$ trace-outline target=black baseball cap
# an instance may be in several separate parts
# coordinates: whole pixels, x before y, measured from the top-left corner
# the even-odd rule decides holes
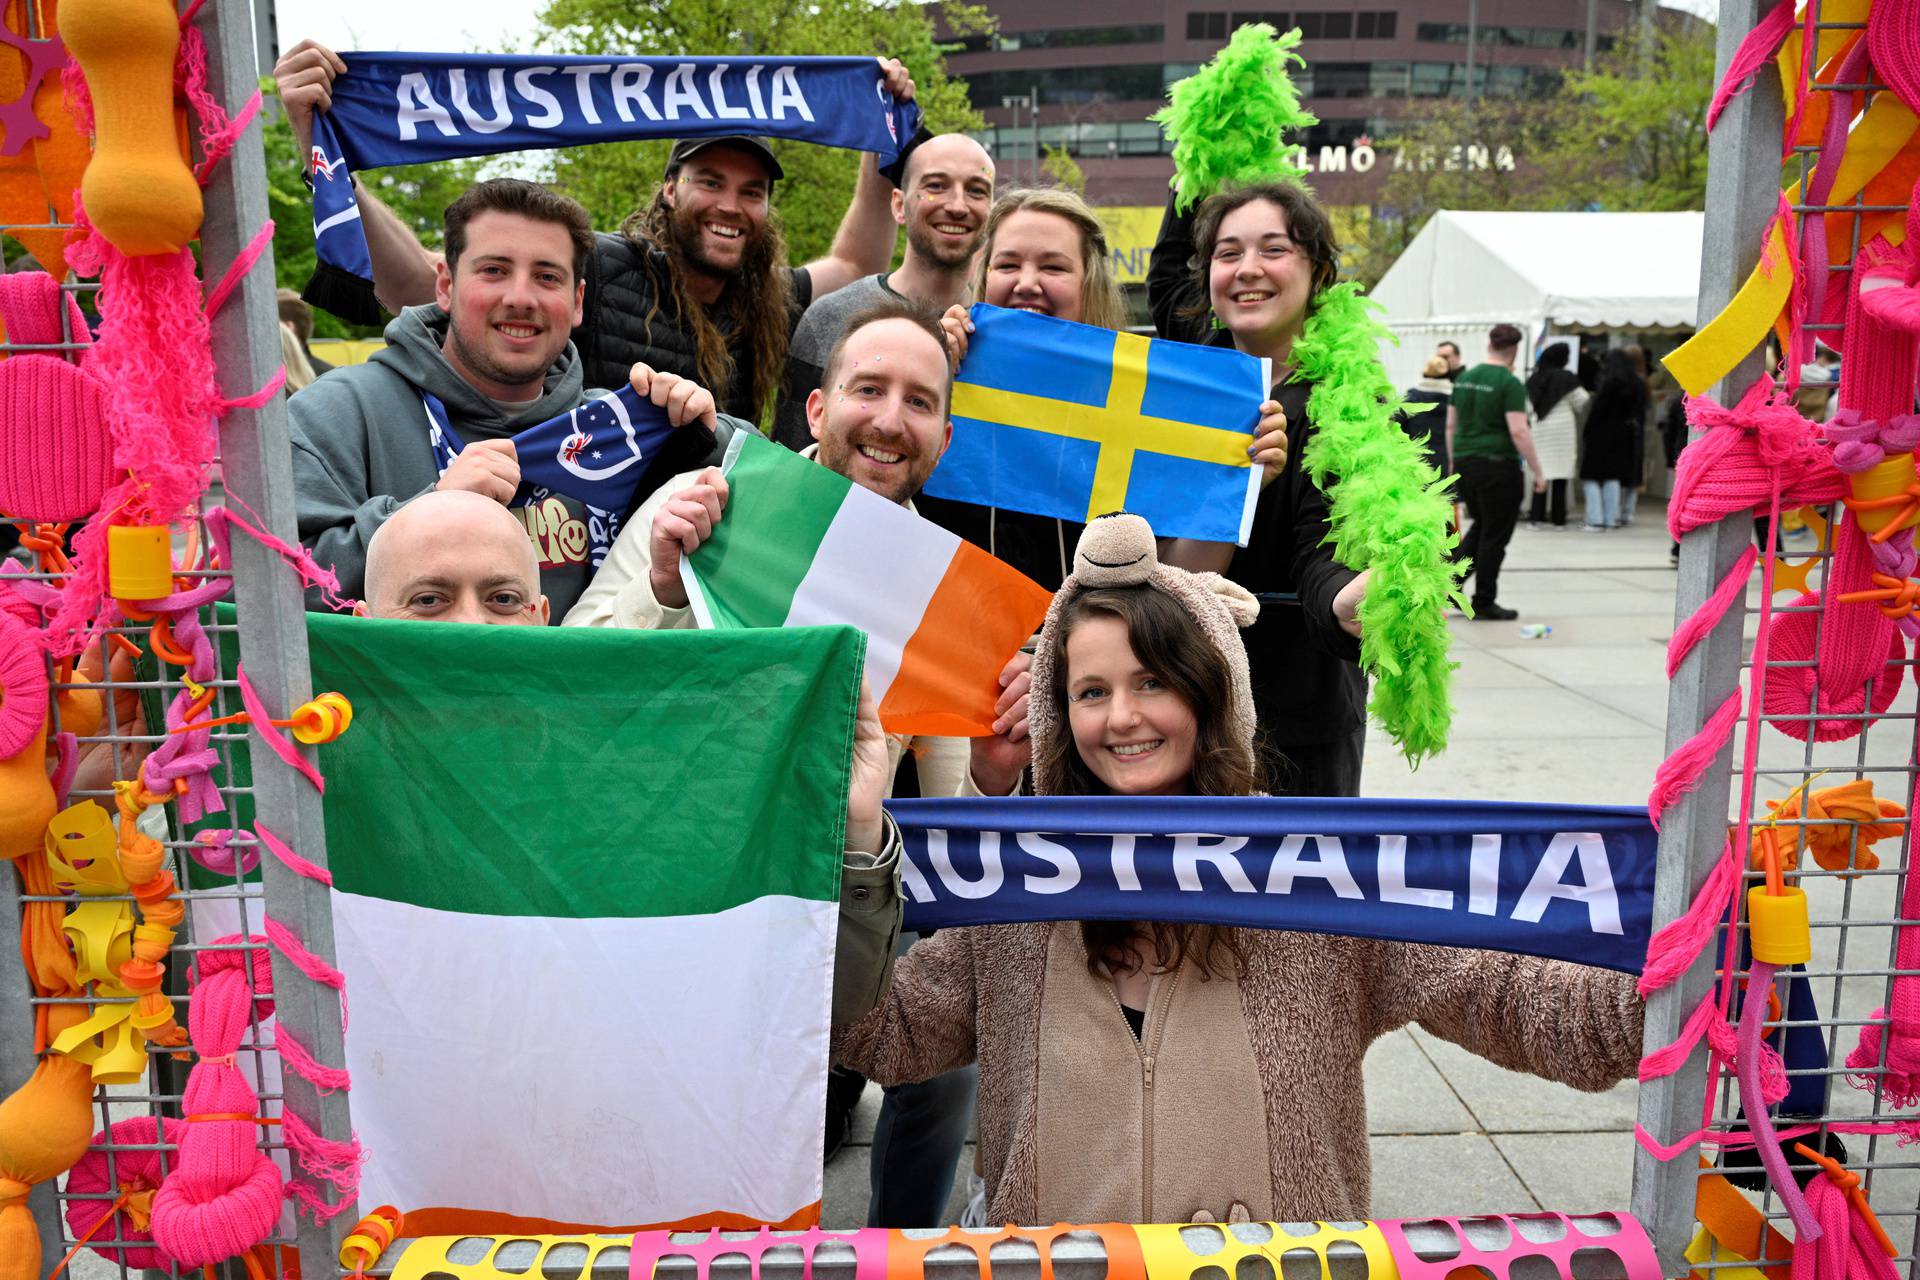
[[[784,171],[766,139],[749,135],[726,135],[722,136],[683,139],[677,142],[671,150],[665,169],[664,177],[672,177],[690,157],[709,147],[725,145],[749,152],[763,159],[773,180],[784,179]]]

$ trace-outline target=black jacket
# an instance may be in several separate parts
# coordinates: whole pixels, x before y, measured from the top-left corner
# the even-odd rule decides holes
[[[1286,469],[1260,494],[1247,547],[1236,549],[1226,575],[1262,598],[1260,618],[1243,636],[1248,651],[1258,723],[1267,741],[1289,756],[1346,737],[1365,725],[1366,678],[1358,666],[1359,644],[1333,621],[1332,600],[1357,574],[1335,560],[1324,540],[1328,531],[1326,498],[1302,470],[1301,460],[1313,431],[1307,410],[1312,384],[1284,381],[1272,391],[1287,417],[1289,443]],[[1230,337],[1190,311],[1206,299],[1188,264],[1193,254],[1191,215],[1176,215],[1170,202],[1149,264],[1149,308],[1162,338],[1230,346]]]
[[[1603,481],[1612,480],[1635,486],[1641,482],[1641,464],[1648,399],[1646,384],[1636,380],[1603,382],[1594,395],[1583,432],[1580,476],[1582,480]]]

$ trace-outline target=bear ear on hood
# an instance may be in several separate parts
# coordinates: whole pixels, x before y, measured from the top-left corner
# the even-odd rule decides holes
[[[1243,586],[1215,572],[1201,572],[1192,575],[1198,584],[1217,599],[1227,610],[1236,626],[1243,630],[1251,626],[1257,621],[1260,611],[1260,604],[1257,598]]]

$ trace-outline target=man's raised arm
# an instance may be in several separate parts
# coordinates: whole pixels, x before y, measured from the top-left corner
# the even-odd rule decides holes
[[[817,299],[865,277],[884,271],[890,265],[898,231],[891,212],[891,185],[879,174],[876,155],[863,153],[855,190],[827,257],[805,265],[812,282],[811,297]],[[912,101],[915,91],[914,82],[898,59],[881,59],[887,89],[898,101]]]
[[[375,295],[381,305],[396,313],[405,307],[433,302],[437,256],[426,249],[406,224],[356,179],[356,194],[373,270]],[[296,149],[304,166],[311,150],[313,112],[330,108],[333,79],[347,70],[344,61],[331,50],[311,40],[302,40],[278,59],[273,75],[295,137]]]

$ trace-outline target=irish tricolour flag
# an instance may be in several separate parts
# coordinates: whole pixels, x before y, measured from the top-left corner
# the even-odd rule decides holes
[[[862,639],[847,627],[716,633],[496,627],[315,617],[310,630],[314,687],[344,691],[355,705],[354,728],[321,755],[337,961],[347,979],[351,1121],[367,1151],[360,1202],[401,1206],[411,1234],[661,1225],[808,1225],[817,1220],[837,890]]]
[[[682,562],[682,576],[701,627],[770,627],[848,624],[868,634],[866,670],[884,727],[893,733],[975,737],[991,732],[999,671],[1043,621],[1051,598],[1045,589],[975,546],[824,467],[743,431],[734,437],[724,465],[729,484],[728,506],[709,540]]]

